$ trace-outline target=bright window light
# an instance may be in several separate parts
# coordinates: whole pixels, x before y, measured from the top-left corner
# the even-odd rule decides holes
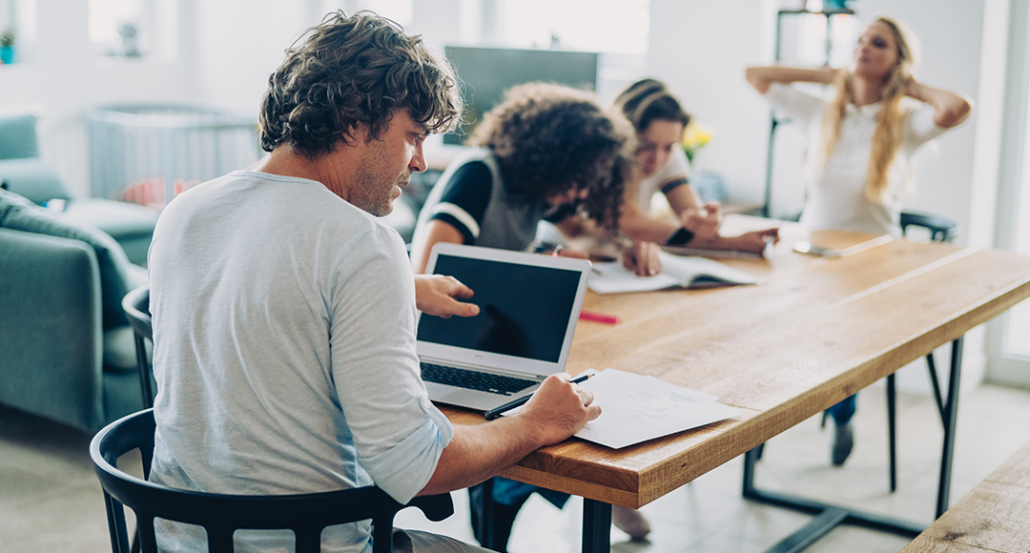
[[[89,0],[89,36],[96,55],[132,58],[142,57],[145,53],[144,43],[145,35],[145,0]]]
[[[544,48],[555,47],[573,50],[645,54],[648,48],[649,18],[649,0],[565,0],[558,2],[551,0],[505,0],[503,4],[501,21],[504,44],[511,46]]]

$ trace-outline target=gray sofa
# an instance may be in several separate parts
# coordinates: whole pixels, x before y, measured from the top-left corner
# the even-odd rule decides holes
[[[132,251],[132,260],[144,264],[158,213],[142,207],[106,200],[72,199],[50,167],[39,159],[35,139],[35,117],[0,118],[0,179],[7,190],[0,189],[0,403],[91,432],[120,417],[143,408],[132,331],[121,308],[121,298],[130,290],[147,282],[146,269],[131,263],[125,249]],[[63,209],[45,209],[39,205],[56,199],[63,200]]]
[[[121,247],[110,236],[86,224],[71,224],[19,196],[0,190],[0,403],[88,431],[96,431],[110,421],[143,408],[132,333],[119,302],[128,291],[146,282],[146,270],[129,263]]]

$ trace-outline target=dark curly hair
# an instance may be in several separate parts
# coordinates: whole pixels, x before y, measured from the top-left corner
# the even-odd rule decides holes
[[[690,118],[679,102],[663,83],[654,79],[643,79],[632,84],[617,97],[615,103],[638,132],[643,132],[656,120],[679,122],[685,127],[689,124]]]
[[[504,179],[506,191],[514,201],[530,203],[572,190],[587,190],[587,197],[581,206],[586,215],[613,234],[616,230],[624,188],[632,162],[632,149],[635,145],[632,130],[621,116],[612,117],[601,108],[593,94],[560,85],[541,83],[527,83],[507,90],[504,101],[484,116],[472,139],[473,144],[490,149],[496,158]]]
[[[286,51],[286,59],[269,78],[269,86],[263,98],[259,121],[261,146],[266,152],[286,143],[308,158],[329,154],[340,140],[350,142],[355,125],[362,124],[369,128],[368,140],[379,139],[397,109],[408,109],[412,118],[431,132],[447,132],[456,125],[461,109],[461,99],[450,64],[430,53],[418,36],[409,36],[394,22],[370,12],[362,12],[347,18],[341,10],[326,16],[320,24],[310,29]]]

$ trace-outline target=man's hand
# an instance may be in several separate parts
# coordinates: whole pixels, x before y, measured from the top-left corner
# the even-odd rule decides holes
[[[593,394],[570,382],[570,376],[565,373],[558,373],[546,379],[517,416],[501,418],[486,424],[474,425],[454,425],[454,435],[450,443],[445,447],[432,477],[419,495],[437,494],[467,487],[479,483],[511,466],[536,449],[564,441],[584,426],[588,421],[596,419],[601,413],[600,407],[592,406]]]
[[[680,223],[682,227],[692,232],[696,238],[703,240],[714,238],[717,234],[722,222],[721,205],[716,202],[711,202],[703,205],[700,209],[687,209],[682,212],[680,216]]]
[[[570,382],[571,378],[567,373],[558,373],[548,377],[527,403],[517,418],[532,425],[539,438],[541,445],[549,445],[563,441],[573,435],[588,422],[597,418],[601,413],[601,408],[593,405],[593,394],[576,384]]]
[[[449,318],[453,315],[464,317],[471,317],[479,314],[479,307],[475,304],[459,302],[454,298],[465,299],[471,298],[474,292],[454,277],[432,274],[430,275],[415,275],[416,306],[423,313],[444,318]]]
[[[662,268],[659,255],[660,249],[657,244],[650,242],[634,242],[629,246],[623,249],[622,254],[622,265],[639,276],[654,276],[660,273]]]

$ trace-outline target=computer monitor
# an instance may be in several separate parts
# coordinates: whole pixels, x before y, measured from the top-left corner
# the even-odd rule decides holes
[[[445,55],[454,67],[460,81],[464,82],[463,95],[466,106],[463,116],[464,123],[458,132],[445,134],[442,142],[453,145],[464,144],[482,119],[483,115],[500,102],[505,91],[515,85],[537,81],[560,84],[583,90],[595,91],[598,77],[599,54],[595,52],[556,50],[453,46],[445,46]]]

